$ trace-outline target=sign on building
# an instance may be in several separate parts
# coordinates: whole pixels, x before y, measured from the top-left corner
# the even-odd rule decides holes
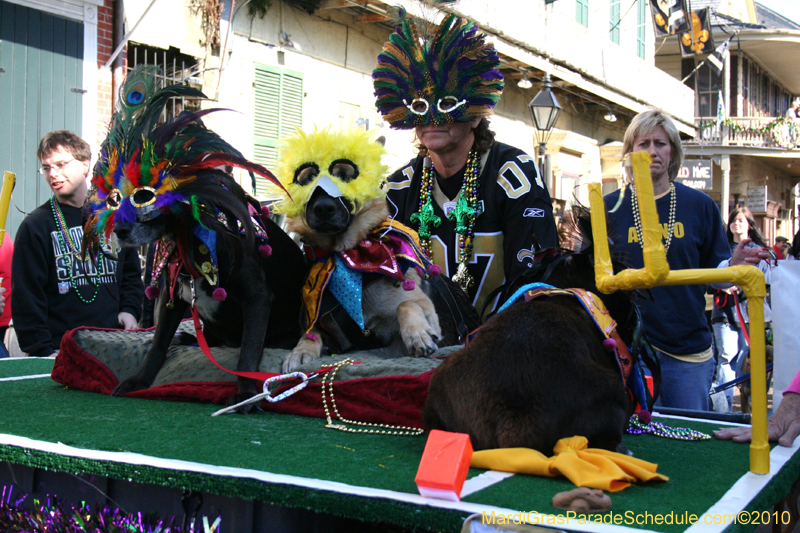
[[[754,213],[767,213],[767,187],[765,184],[764,186],[750,187],[747,190],[747,207]]]
[[[712,164],[711,160],[703,159],[685,159],[677,174],[676,180],[686,186],[696,189],[712,189]]]

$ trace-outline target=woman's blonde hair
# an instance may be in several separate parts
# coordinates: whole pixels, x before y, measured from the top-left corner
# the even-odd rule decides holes
[[[667,134],[671,145],[671,160],[668,168],[669,180],[671,183],[677,176],[684,159],[684,155],[679,133],[674,123],[670,117],[660,109],[651,109],[640,113],[635,116],[628,127],[625,133],[623,143],[623,158],[633,151],[633,147],[635,138],[641,135],[650,133],[654,128],[661,126]],[[627,178],[632,179],[632,175]]]

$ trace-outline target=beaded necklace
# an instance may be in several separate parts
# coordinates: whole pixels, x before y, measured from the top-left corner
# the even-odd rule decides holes
[[[474,147],[469,153],[464,174],[464,182],[458,195],[455,207],[447,215],[448,219],[455,223],[455,232],[459,235],[458,266],[457,271],[452,279],[466,293],[474,283],[474,278],[467,272],[467,265],[471,259],[473,250],[474,225],[479,212],[479,199],[478,194],[480,185],[479,172],[479,164],[480,158]],[[433,185],[435,178],[435,169],[431,160],[426,157],[424,165],[420,192],[419,211],[411,215],[410,219],[412,223],[419,223],[419,232],[421,246],[432,260],[432,253],[430,245],[431,235],[431,229],[441,226],[441,218],[434,214],[433,203]]]
[[[55,221],[59,243],[72,256],[71,260],[67,262],[67,275],[70,283],[79,299],[85,304],[92,304],[96,299],[99,291],[100,277],[99,260],[96,266],[96,277],[94,285],[94,292],[90,299],[83,298],[79,290],[74,275],[74,270],[72,267],[75,261],[89,261],[88,254],[85,259],[81,256],[80,247],[75,243],[70,234],[65,218],[54,195],[50,202]]]
[[[322,401],[327,422],[325,427],[342,431],[353,433],[362,433],[407,436],[419,436],[425,431],[420,428],[401,426],[395,426],[386,424],[362,422],[345,419],[341,416],[336,405],[333,394],[333,384],[336,374],[341,367],[348,364],[352,364],[353,360],[348,358],[331,365],[322,365],[323,368],[332,368],[329,372],[323,375],[321,386],[321,393]],[[326,392],[329,397],[331,407],[336,417],[340,423],[334,422],[330,412]],[[361,426],[365,429],[351,428],[344,424]]]
[[[676,211],[676,193],[674,183],[670,183],[670,202],[668,228],[668,235],[664,244],[665,250],[665,255],[668,251],[674,234],[675,217]],[[644,250],[643,233],[642,226],[636,190],[633,184],[631,184],[632,206],[634,221],[640,246]]]
[[[630,434],[645,434],[649,433],[661,437],[679,440],[695,441],[702,440],[709,440],[711,436],[698,431],[685,428],[672,428],[661,423],[652,421],[648,424],[645,424],[639,420],[638,415],[635,414],[631,416],[626,432]]]

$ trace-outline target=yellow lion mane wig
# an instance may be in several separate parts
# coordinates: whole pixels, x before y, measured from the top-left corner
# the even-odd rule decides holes
[[[322,129],[316,128],[311,134],[298,129],[294,135],[281,141],[278,154],[277,175],[279,181],[285,188],[289,196],[281,190],[281,200],[275,205],[275,211],[293,219],[302,214],[319,180],[327,175],[352,203],[355,212],[369,200],[386,197],[385,177],[388,167],[381,162],[386,150],[381,144],[373,140],[373,135],[364,130],[354,129],[339,131],[327,127]],[[347,181],[333,175],[331,171],[333,164],[344,160],[352,163],[357,170],[357,176]],[[296,178],[298,170],[311,164],[318,166],[319,173],[314,179],[304,184],[298,183]]]

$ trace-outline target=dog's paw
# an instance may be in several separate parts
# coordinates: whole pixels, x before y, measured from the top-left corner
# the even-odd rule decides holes
[[[438,339],[436,332],[429,328],[415,328],[403,333],[403,341],[410,356],[415,357],[426,357],[430,355],[438,349],[436,342]]]
[[[150,387],[150,383],[146,380],[133,376],[119,383],[112,393],[113,396],[122,396],[128,393],[146,389]]]
[[[295,349],[285,357],[282,363],[282,373],[288,373],[292,372],[297,368],[302,365],[310,363],[321,357],[317,354]]]

